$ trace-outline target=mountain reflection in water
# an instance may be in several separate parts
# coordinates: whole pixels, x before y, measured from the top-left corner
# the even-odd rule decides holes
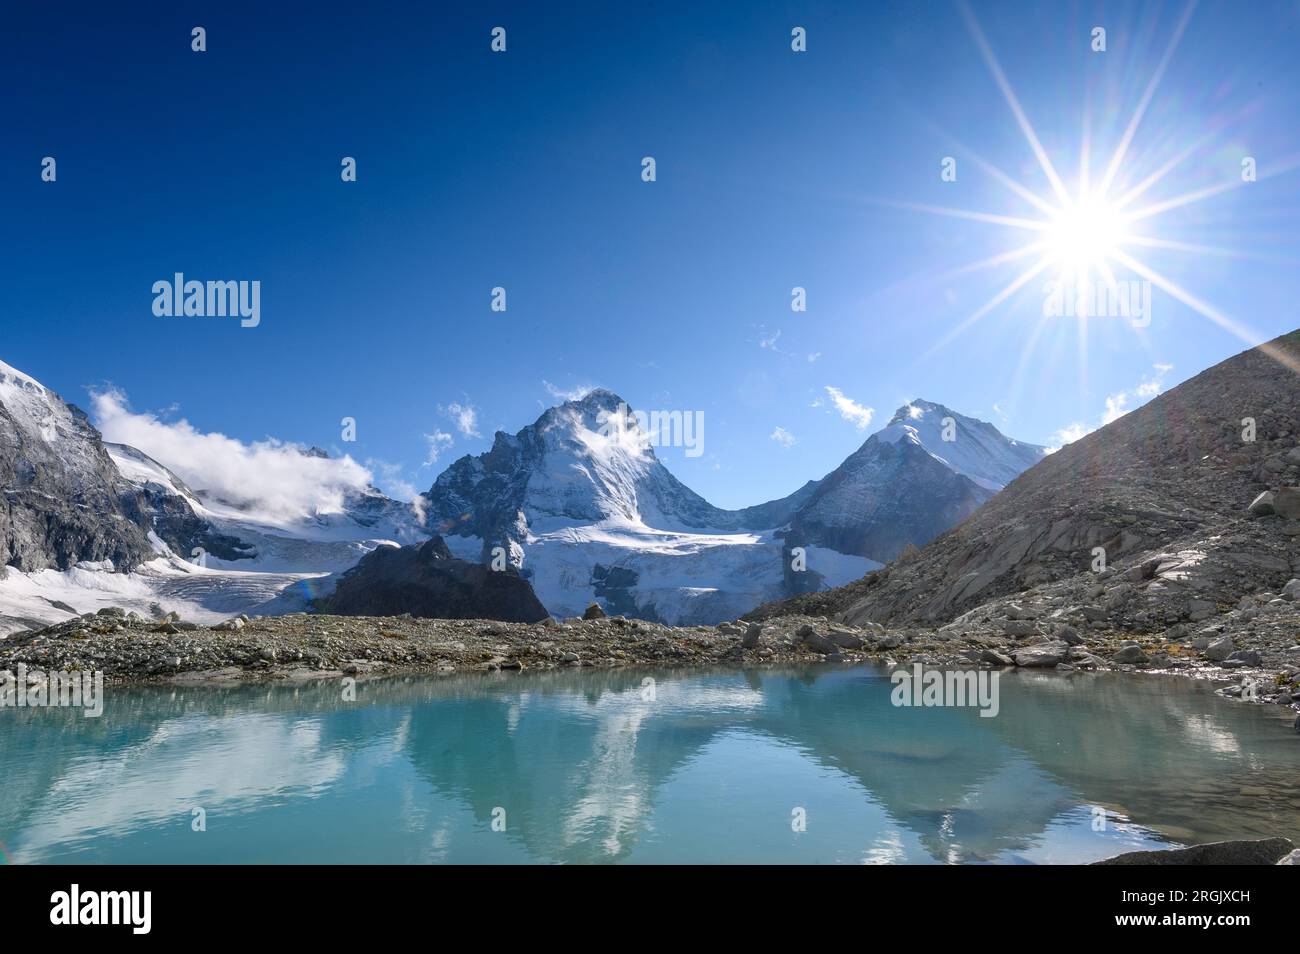
[[[557,672],[397,678],[361,682],[350,704],[336,682],[235,688],[191,687],[110,688],[102,718],[57,710],[0,712],[0,754],[7,781],[0,793],[0,837],[15,862],[988,862],[1085,862],[1135,848],[1276,835],[1300,838],[1300,745],[1284,710],[1226,702],[1204,684],[1176,678],[1016,672],[1002,676],[999,715],[981,719],[976,708],[895,708],[885,671],[863,667],[693,672],[572,669]],[[791,825],[798,809],[807,817],[805,831]],[[199,809],[207,830],[194,831]]]

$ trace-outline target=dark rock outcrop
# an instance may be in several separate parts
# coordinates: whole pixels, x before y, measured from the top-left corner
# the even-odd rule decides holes
[[[1099,865],[1275,865],[1295,848],[1289,839],[1279,837],[1270,839],[1227,841],[1211,843],[1178,849],[1129,852],[1093,863]]]
[[[374,550],[339,578],[334,594],[315,602],[315,608],[321,612],[350,616],[395,616],[408,613],[416,618],[489,619],[511,622],[535,623],[549,616],[528,583],[511,570],[493,571],[489,567],[454,558],[441,537],[436,536],[418,546],[395,547],[385,546]]]

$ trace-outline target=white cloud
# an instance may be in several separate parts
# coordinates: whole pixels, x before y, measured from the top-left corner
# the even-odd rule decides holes
[[[464,405],[454,402],[444,407],[439,405],[438,412],[451,419],[462,436],[476,438],[481,436],[478,430],[478,409],[473,405],[468,403]]]
[[[821,356],[821,352],[816,352],[807,354],[807,361],[810,363],[815,363]]]
[[[874,409],[862,405],[847,396],[837,388],[826,385],[825,390],[839,413],[844,419],[854,424],[858,430],[865,430],[870,424],[874,415]]]
[[[375,482],[388,496],[401,501],[411,501],[418,493],[417,487],[404,477],[404,468],[400,465],[369,457],[365,462],[365,466],[375,474]]]
[[[780,349],[776,346],[783,332],[779,329],[770,335],[764,329],[760,329],[759,348],[766,350],[771,350],[780,354]]]
[[[1057,450],[1065,444],[1071,443],[1081,438],[1092,431],[1083,424],[1078,422],[1074,422],[1064,428],[1058,430],[1054,435],[1055,446],[1049,449]]]
[[[785,448],[789,448],[797,442],[797,438],[791,433],[781,426],[777,426],[769,437]]]
[[[306,455],[304,446],[269,438],[249,444],[219,433],[203,433],[184,419],[166,423],[153,413],[137,413],[131,410],[125,394],[117,389],[91,392],[91,407],[95,423],[107,441],[132,445],[170,469],[196,492],[203,491],[246,510],[252,518],[280,525],[340,511],[348,494],[366,489],[373,480],[371,472],[349,456],[333,459]]]
[[[427,445],[427,455],[423,466],[427,467],[436,464],[442,452],[450,447],[454,442],[453,436],[436,428],[433,433],[423,435]]]
[[[551,397],[562,402],[567,402],[580,400],[596,388],[589,385],[581,385],[568,390],[562,389],[543,379],[542,385]]]
[[[1107,425],[1128,413],[1135,407],[1160,394],[1163,389],[1165,376],[1174,368],[1171,364],[1158,363],[1153,366],[1153,374],[1146,378],[1131,390],[1123,391],[1107,396],[1105,400],[1105,408],[1099,424],[1095,427],[1088,427],[1080,422],[1075,422],[1057,431],[1054,436],[1055,446],[1052,450],[1079,439],[1100,427]],[[1136,398],[1137,403],[1130,406]]]

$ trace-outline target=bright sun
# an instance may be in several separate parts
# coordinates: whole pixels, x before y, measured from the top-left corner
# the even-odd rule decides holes
[[[1114,130],[1116,141],[1108,163],[1094,169],[1089,114],[1085,106],[1078,165],[1079,177],[1073,190],[1063,181],[1040,140],[968,4],[958,5],[973,37],[1051,190],[1035,191],[972,152],[970,159],[981,172],[1004,185],[1037,213],[1009,213],[909,203],[901,204],[924,212],[989,223],[1030,233],[1031,241],[951,270],[949,276],[1028,261],[1015,277],[951,329],[930,349],[937,352],[1030,284],[1040,274],[1054,270],[1060,280],[1087,286],[1098,280],[1116,291],[1121,274],[1127,284],[1139,281],[1158,289],[1251,345],[1261,337],[1149,265],[1141,253],[1146,249],[1213,255],[1241,255],[1236,250],[1178,240],[1162,234],[1156,217],[1242,186],[1248,180],[1235,174],[1215,183],[1155,201],[1137,201],[1163,181],[1177,182],[1169,175],[1210,140],[1200,138],[1159,164],[1153,171],[1135,183],[1137,169],[1155,163],[1130,160],[1130,149],[1152,99],[1197,4],[1188,3],[1172,32],[1127,126]],[[1281,167],[1288,170],[1300,167],[1300,159]]]
[[[1126,235],[1123,218],[1117,208],[1101,199],[1081,198],[1058,212],[1048,221],[1044,236],[1047,255],[1060,271],[1074,276],[1078,281],[1086,281],[1092,269],[1101,269],[1125,243]]]

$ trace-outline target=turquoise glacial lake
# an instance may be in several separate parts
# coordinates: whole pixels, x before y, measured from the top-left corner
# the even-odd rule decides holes
[[[230,687],[108,688],[104,714],[96,720],[68,710],[0,710],[0,843],[8,863],[1078,863],[1136,849],[1280,835],[1300,840],[1300,744],[1289,710],[1224,701],[1205,683],[1170,677],[1014,672],[1001,676],[999,714],[988,719],[972,708],[903,708],[892,705],[888,673],[872,667],[689,672],[584,670],[394,678],[361,682],[348,702],[337,682]]]

